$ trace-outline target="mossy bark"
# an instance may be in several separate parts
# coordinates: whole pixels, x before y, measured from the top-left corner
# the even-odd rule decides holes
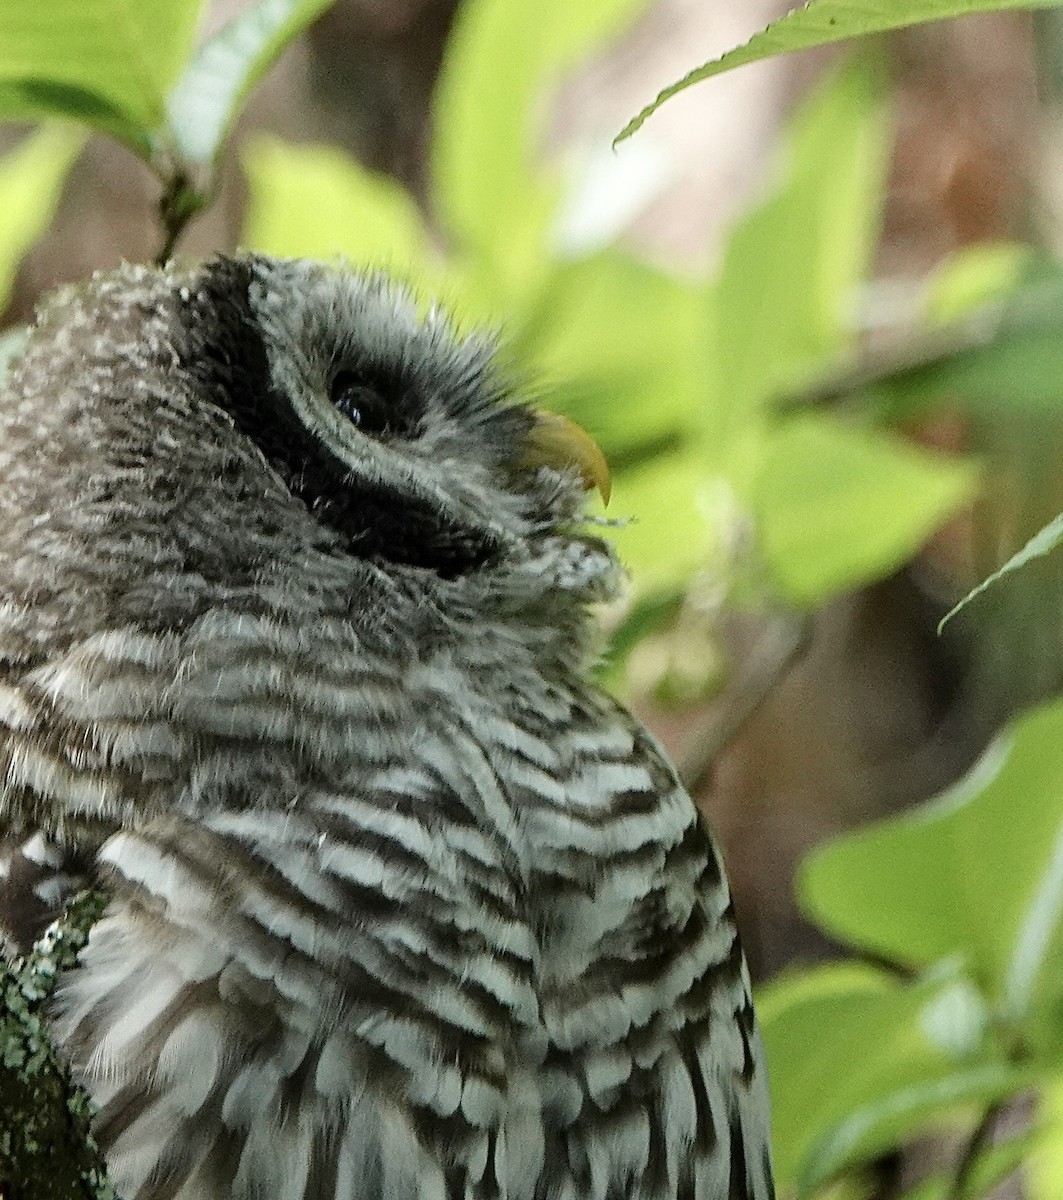
[[[0,956],[0,1200],[116,1200],[99,1150],[91,1134],[92,1105],[87,1095],[72,1081],[68,1067],[51,1040],[42,1008],[60,973],[73,965],[106,901],[99,893],[85,892],[76,897],[25,958],[7,962]]]

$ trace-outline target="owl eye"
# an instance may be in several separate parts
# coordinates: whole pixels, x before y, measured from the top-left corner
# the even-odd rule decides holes
[[[330,390],[331,401],[351,422],[363,432],[372,435],[383,434],[392,430],[392,416],[391,407],[381,395],[354,372],[341,370],[333,379]]]

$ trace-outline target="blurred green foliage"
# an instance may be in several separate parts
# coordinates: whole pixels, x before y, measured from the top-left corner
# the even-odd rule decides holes
[[[51,127],[42,129],[27,138],[14,150],[0,161],[0,212],[3,216],[0,232],[0,298],[10,295],[20,260],[43,233],[52,219],[65,176],[81,148],[84,136],[71,129]]]
[[[944,795],[909,813],[845,836],[813,853],[802,871],[798,896],[808,916],[839,941],[893,970],[841,963],[774,983],[761,996],[760,1014],[771,1061],[780,1181],[804,1197],[841,1169],[869,1160],[876,1151],[932,1124],[963,1130],[971,1126],[973,1113],[989,1111],[1006,1098],[1041,1091],[1057,1095],[1063,1054],[1063,702],[1030,711],[1000,735],[970,774]],[[1046,1104],[1029,1194],[1037,1200],[1054,1198],[1060,1170],[1044,1149],[1063,1132],[1057,1101]],[[1027,1136],[1022,1154],[1032,1154],[1036,1138]],[[815,1078],[831,1080],[830,1088],[815,1088]]]
[[[1032,1085],[1033,1075],[1012,1064],[985,1033],[986,1017],[978,995],[955,966],[948,963],[909,984],[882,970],[855,963],[838,963],[774,983],[759,996],[758,1008],[771,1070],[777,1181],[782,1195],[812,1196],[842,1171],[856,1171],[905,1138]]]
[[[975,426],[1026,431],[1014,444],[1017,475],[1051,474],[1063,409],[1063,270],[1022,247],[984,248],[954,261],[928,289],[922,333],[898,358],[849,376],[856,348],[855,296],[872,268],[889,150],[888,88],[873,56],[857,54],[820,86],[795,114],[773,187],[732,228],[714,280],[683,279],[637,258],[609,235],[580,242],[570,231],[595,221],[575,176],[541,154],[545,97],[574,64],[636,19],[647,0],[465,1],[456,20],[435,95],[428,214],[395,181],[375,176],[334,148],[256,139],[242,152],[251,194],[244,243],[277,254],[346,258],[403,275],[422,297],[438,296],[460,325],[488,323],[504,330],[504,353],[531,369],[529,384],[599,437],[615,465],[616,536],[632,574],[635,603],[616,640],[621,658],[700,587],[809,611],[836,594],[894,571],[985,481],[971,463],[922,450],[896,433],[901,422],[958,406]],[[1017,719],[968,777],[936,802],[823,847],[805,865],[799,894],[809,918],[863,958],[798,973],[764,988],[758,1004],[772,1072],[780,1195],[858,1200],[871,1194],[868,1170],[878,1154],[933,1126],[961,1135],[960,1165],[919,1183],[908,1200],[971,1200],[1022,1161],[1033,1200],[1058,1200],[1063,1184],[1063,710],[1056,702]],[[200,1],[56,0],[32,13],[20,0],[0,0],[0,117],[59,117],[117,136],[156,172],[163,188],[163,250],[210,197],[214,171],[245,96],[285,45],[325,7],[325,0],[261,0],[195,50]],[[673,89],[756,58],[962,12],[1016,6],[957,0],[814,0]],[[16,262],[45,226],[81,136],[45,129],[0,161],[0,289],[9,289]],[[992,1147],[981,1136],[1001,1102],[1025,1092],[1039,1097],[1034,1127]],[[1008,570],[1006,583],[977,598],[963,618],[1018,629],[1002,617],[1024,595]],[[1051,691],[1063,677],[1063,645],[1038,643],[1043,679],[1016,695],[1022,702]],[[1013,564],[1055,563],[1056,524]],[[1014,551],[1051,516],[1031,505],[1009,534]],[[637,171],[637,137],[597,169]],[[707,644],[705,673],[721,674],[719,656]],[[1015,677],[1037,673],[1020,655]]]

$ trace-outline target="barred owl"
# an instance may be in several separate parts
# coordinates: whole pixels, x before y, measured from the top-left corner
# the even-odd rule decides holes
[[[0,899],[10,944],[25,944],[73,888],[94,880],[111,902],[54,1000],[54,1035],[99,1109],[95,1128],[123,1200],[767,1200],[772,1194],[765,1071],[721,859],[670,765],[645,729],[586,677],[594,601],[612,593],[618,572],[610,548],[582,518],[586,480],[599,472],[591,445],[528,405],[486,338],[462,336],[383,277],[250,255],[179,270],[126,267],[47,303],[0,397],[0,826],[8,848]]]

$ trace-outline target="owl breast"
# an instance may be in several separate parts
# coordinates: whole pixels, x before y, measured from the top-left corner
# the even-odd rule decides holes
[[[718,1153],[743,1118],[724,1086],[750,1072],[756,1048],[740,958],[717,863],[688,802],[646,735],[604,698],[520,672],[455,693],[453,652],[387,669],[337,635],[327,652],[309,655],[305,631],[285,635],[278,623],[217,615],[181,651],[171,639],[110,648],[107,723],[102,712],[99,654],[51,673],[54,704],[73,724],[91,696],[106,752],[179,789],[179,805],[109,837],[98,854],[114,901],[58,997],[56,1032],[101,1110],[97,1125],[119,1193],[130,1198],[173,1196],[410,1197],[680,1195],[710,1170],[719,1180],[744,1167]],[[168,711],[148,722],[133,680],[170,654]],[[115,748],[136,713],[143,722],[141,739]]]

